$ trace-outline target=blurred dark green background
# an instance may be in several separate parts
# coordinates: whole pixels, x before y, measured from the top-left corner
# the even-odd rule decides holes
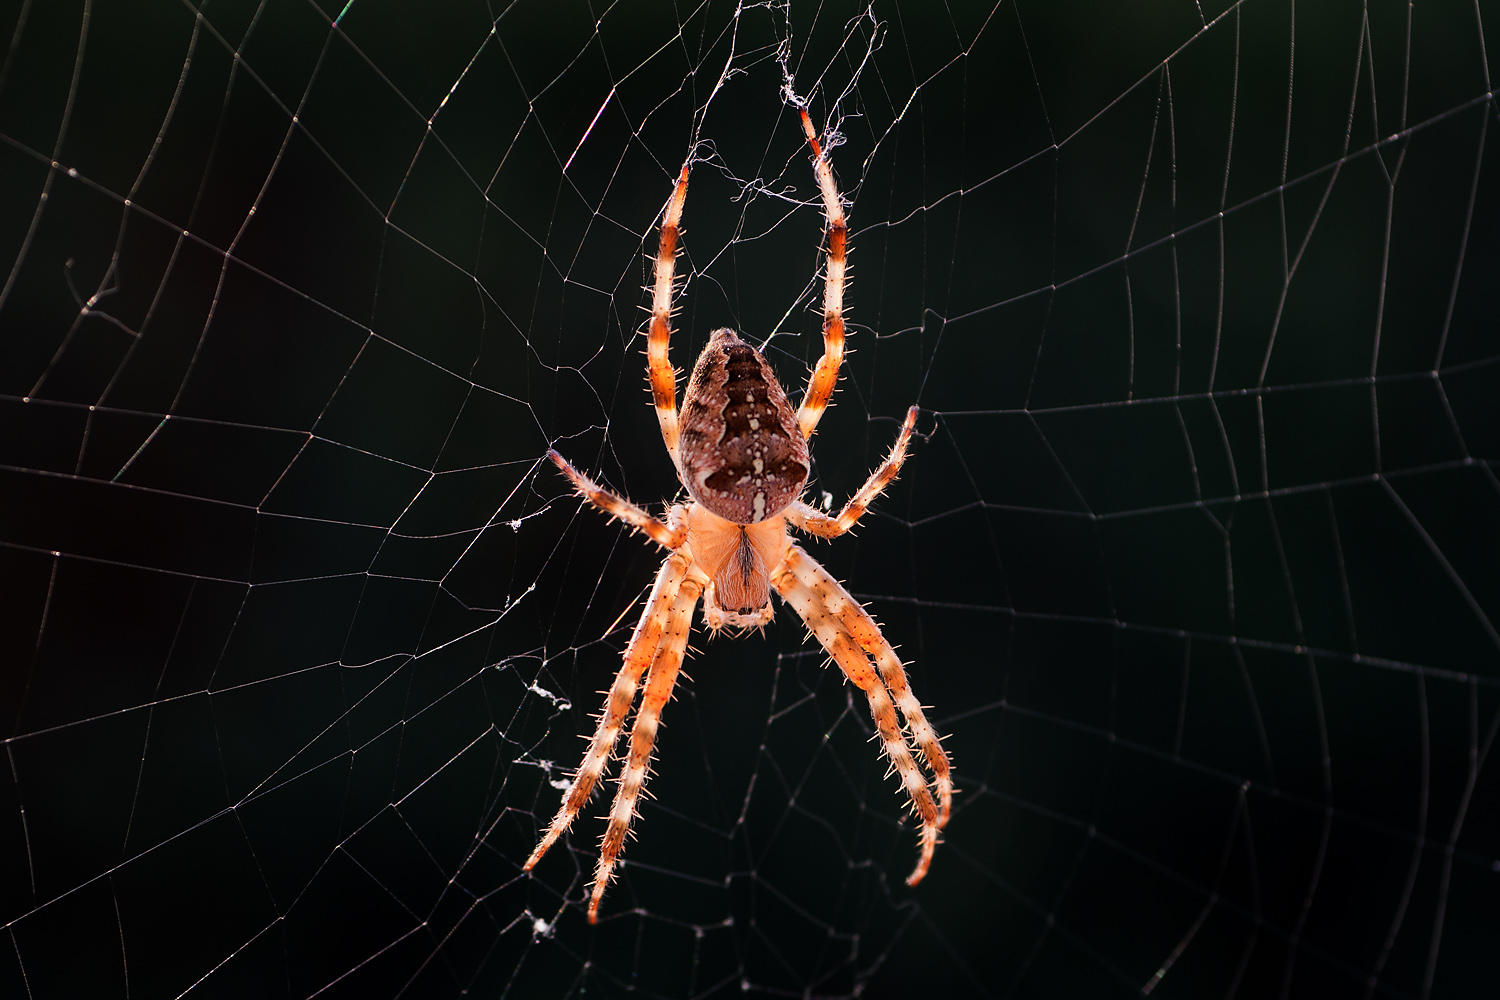
[[[732,5],[64,2],[0,6],[0,654],[7,775],[0,785],[0,995],[23,997],[875,996],[1468,997],[1492,991],[1500,827],[1493,741],[1500,715],[1500,371],[1493,5],[1334,2]],[[744,641],[700,635],[661,737],[651,792],[598,928],[581,916],[604,809],[599,800],[531,877],[518,873],[578,756],[660,554],[568,496],[543,453],[551,445],[641,504],[659,505],[677,488],[644,388],[641,331],[656,217],[687,151],[695,149],[674,360],[684,368],[718,325],[758,338],[789,385],[817,358],[821,213],[783,68],[820,123],[837,122],[836,171],[852,207],[851,357],[815,443],[814,500],[855,490],[914,401],[923,408],[912,461],[854,538],[812,548],[882,622],[952,753],[962,794],[928,880],[905,887],[917,838],[876,750],[867,711],[790,614]]]

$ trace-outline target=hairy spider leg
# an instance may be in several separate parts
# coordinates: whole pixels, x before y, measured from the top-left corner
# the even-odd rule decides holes
[[[682,510],[680,506],[672,508],[668,525],[662,522],[628,500],[595,484],[591,479],[573,466],[554,449],[549,449],[548,456],[569,479],[580,496],[608,515],[613,520],[622,520],[666,549],[675,550],[684,543],[688,532],[682,522]]]
[[[836,517],[828,517],[802,501],[795,501],[786,511],[787,518],[798,528],[821,538],[835,538],[851,530],[867,510],[897,476],[905,460],[908,446],[919,408],[913,405],[908,412],[897,439],[886,459],[870,476],[862,487],[844,506]]]
[[[667,616],[656,656],[650,667],[640,707],[631,727],[628,757],[621,775],[603,838],[588,911],[588,922],[596,924],[601,901],[611,879],[612,871],[637,811],[637,803],[646,781],[661,712],[670,697],[684,657],[691,628],[691,619],[702,589],[702,583],[690,576],[682,581]]]
[[[675,463],[678,457],[678,415],[676,407],[676,372],[669,360],[674,283],[675,259],[689,175],[690,160],[684,163],[674,189],[663,210],[655,268],[654,292],[648,338],[648,377],[663,439],[669,453]]]
[[[521,869],[529,872],[571,824],[590,797],[597,782],[603,776],[624,721],[634,701],[640,677],[657,656],[664,629],[670,621],[671,611],[689,567],[688,557],[674,552],[662,565],[644,611],[625,650],[622,664],[613,681],[593,737],[561,806],[545,834]]]
[[[805,584],[812,589],[858,643],[876,661],[881,676],[903,716],[934,777],[939,801],[939,827],[945,827],[951,814],[953,789],[948,758],[911,689],[901,662],[869,614],[818,562],[798,556],[799,549],[787,555],[785,565]],[[897,476],[904,460],[919,408],[911,406],[897,439],[886,459],[836,517],[825,516],[801,501],[788,510],[788,517],[797,527],[819,537],[834,538],[850,530],[871,504]]]
[[[953,787],[950,771],[950,762],[911,687],[900,659],[869,614],[826,569],[794,545],[786,560],[787,567],[798,580],[812,590],[826,611],[837,618],[842,627],[875,662],[881,678],[905,720],[913,742],[922,752],[936,786],[939,808],[937,825],[940,829],[946,825],[951,814]]]
[[[811,438],[834,390],[844,352],[844,332],[843,299],[846,271],[847,221],[827,157],[820,144],[806,109],[801,111],[802,124],[815,158],[814,168],[823,199],[828,228],[824,297],[824,353],[810,376],[807,390],[798,411],[798,423],[804,438]]]
[[[645,693],[630,729],[629,750],[609,815],[588,905],[589,923],[596,923],[599,908],[635,816],[648,774],[660,717],[682,666],[696,605],[711,582],[687,546],[692,507],[672,506],[666,524],[624,498],[600,487],[553,450],[548,454],[582,497],[614,519],[621,519],[669,550],[601,712],[598,727],[561,808],[522,870],[530,871],[571,824],[604,773],[644,675]],[[884,748],[922,823],[920,858],[907,883],[917,885],[929,868],[941,827],[949,819],[952,791],[948,759],[909,686],[901,662],[864,609],[801,547],[788,543],[771,579],[776,590],[797,612],[849,679],[865,692]],[[800,115],[809,142],[829,224],[824,300],[824,353],[811,377],[796,419],[804,439],[810,437],[835,387],[844,350],[843,294],[846,278],[847,223],[832,172],[806,111]],[[676,372],[669,360],[675,262],[691,158],[685,163],[662,214],[648,342],[648,376],[665,445],[680,470]],[[787,520],[814,535],[830,538],[848,532],[901,470],[918,411],[912,406],[888,457],[833,519],[798,501],[786,509]],[[903,728],[902,717],[933,774],[942,806],[936,804]]]
[[[939,811],[930,793],[927,782],[906,741],[893,704],[884,684],[864,652],[815,590],[799,579],[794,569],[799,559],[817,565],[799,546],[791,544],[785,561],[772,579],[780,596],[796,610],[824,648],[853,683],[866,693],[871,713],[885,752],[899,775],[922,825],[919,860],[905,882],[915,886],[927,874],[936,845],[939,828]]]

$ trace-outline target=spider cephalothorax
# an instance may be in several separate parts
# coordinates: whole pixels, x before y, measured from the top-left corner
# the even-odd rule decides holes
[[[648,346],[648,373],[663,439],[692,502],[671,506],[665,523],[623,498],[599,487],[557,454],[548,453],[583,497],[608,514],[626,521],[669,550],[614,680],[593,738],[559,811],[524,867],[529,872],[571,824],[604,772],[644,674],[646,688],[630,733],[630,746],[602,844],[587,915],[594,922],[646,779],[658,721],[680,670],[698,600],[704,599],[704,624],[711,629],[765,626],[772,618],[771,589],[797,612],[849,680],[865,693],[880,739],[921,821],[921,853],[908,885],[923,879],[950,811],[953,789],[948,758],[907,682],[903,665],[868,614],[828,572],[788,537],[788,526],[827,539],[846,533],[900,471],[919,410],[911,406],[889,456],[835,518],[823,514],[799,500],[811,470],[808,443],[834,389],[843,353],[843,298],[847,225],[831,169],[805,110],[800,117],[814,156],[814,167],[828,221],[822,357],[810,377],[807,392],[795,412],[764,356],[729,329],[716,330],[696,363],[678,417],[675,373],[668,356],[676,247],[691,163],[685,163],[662,215]],[[915,745],[932,776],[930,785],[912,751]]]

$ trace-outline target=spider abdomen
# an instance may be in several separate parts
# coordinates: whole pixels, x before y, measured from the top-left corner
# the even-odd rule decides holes
[[[799,429],[795,411],[762,353],[728,329],[716,330],[695,365],[682,403],[679,457],[683,481],[692,497],[714,514],[738,524],[754,524],[776,515],[796,499],[807,481],[810,465],[808,446]]]

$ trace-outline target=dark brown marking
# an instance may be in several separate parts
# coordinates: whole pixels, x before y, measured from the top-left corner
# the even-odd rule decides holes
[[[740,534],[738,556],[738,563],[743,585],[748,590],[751,577],[755,570],[755,553],[744,533],[742,528]],[[747,611],[756,609],[739,609]]]
[[[762,354],[729,329],[716,330],[696,363],[683,400],[679,451],[684,482],[693,498],[716,515],[739,524],[752,524],[776,515],[800,495],[810,468],[808,449],[785,393]]]

